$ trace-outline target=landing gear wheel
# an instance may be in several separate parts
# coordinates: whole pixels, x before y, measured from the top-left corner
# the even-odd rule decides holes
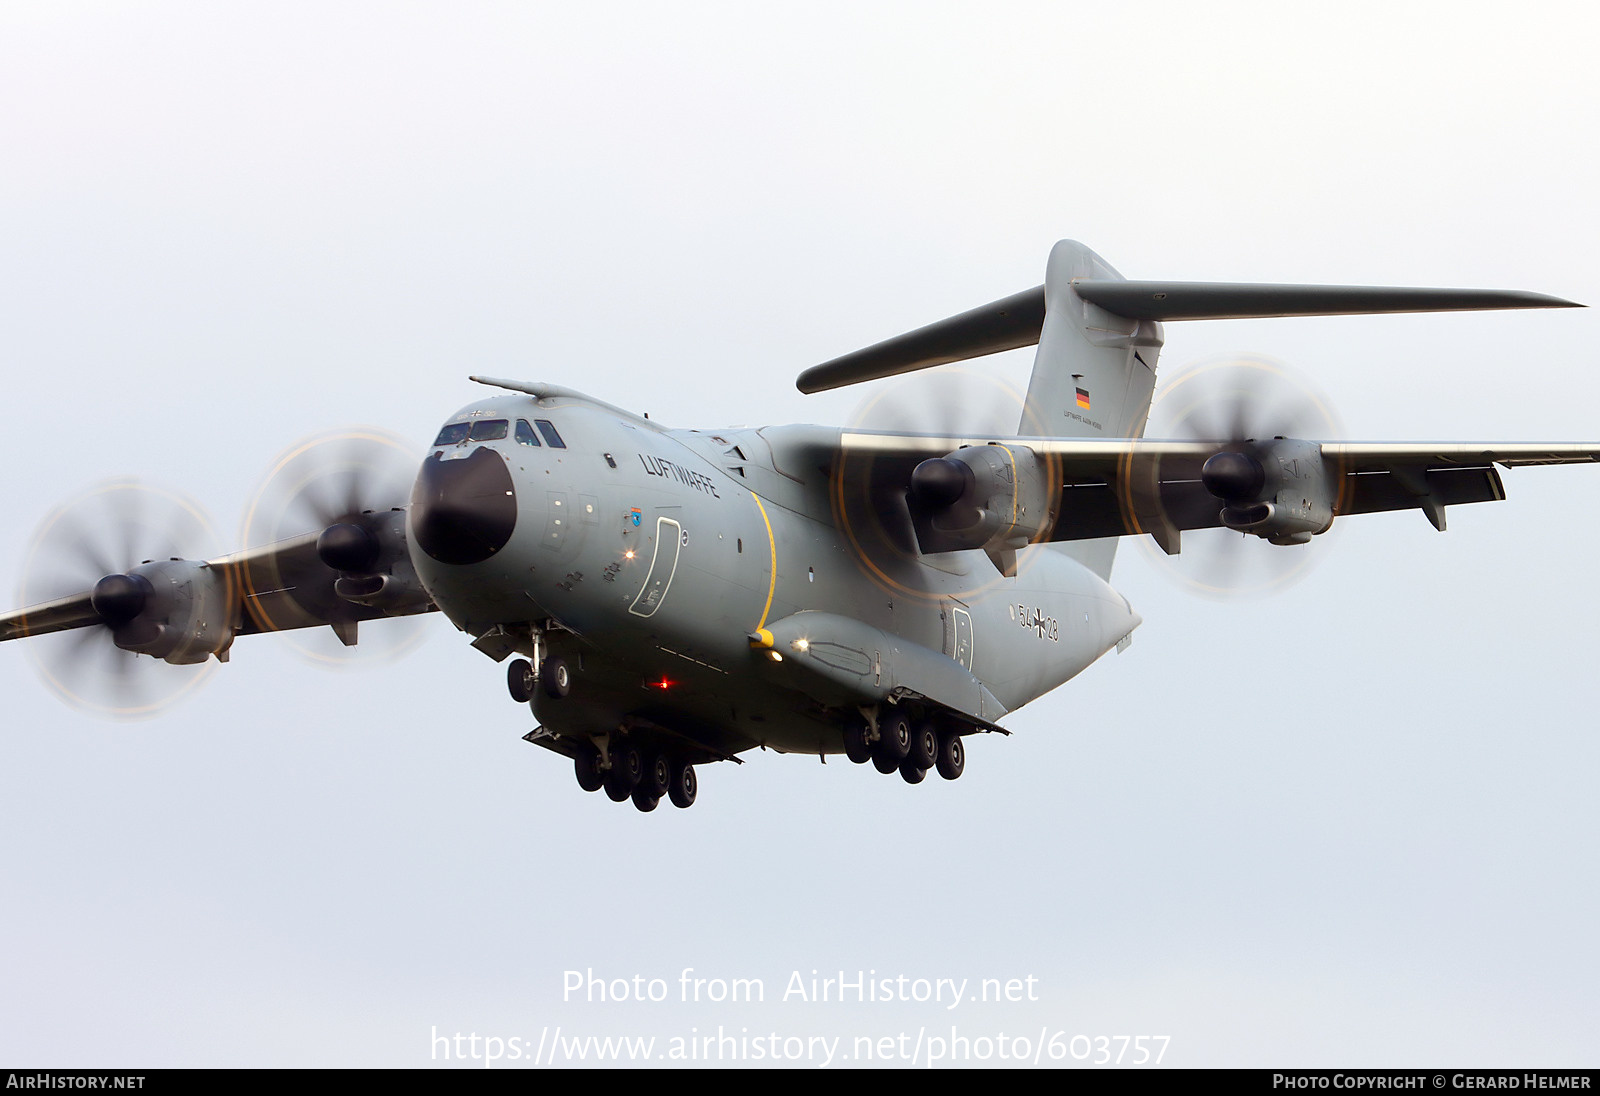
[[[911,759],[908,759],[899,766],[899,771],[903,779],[909,784],[919,784],[926,778],[927,769],[915,765]]]
[[[558,657],[551,657],[544,660],[540,673],[540,681],[547,696],[557,700],[569,695],[571,682],[569,669],[564,660]]]
[[[964,770],[965,752],[962,737],[954,732],[948,732],[940,737],[940,747],[937,762],[937,768],[940,776],[948,780],[954,780],[960,777]]]
[[[644,766],[639,784],[634,793],[636,806],[641,794],[652,799],[657,800],[668,793],[671,785],[672,765],[665,755],[658,753],[651,756],[648,762]]]
[[[600,760],[598,751],[591,747],[582,747],[574,759],[577,782],[584,791],[590,792],[599,791],[605,782],[599,767]]]
[[[646,790],[642,784],[632,792],[632,800],[636,808],[642,812],[649,812],[655,810],[659,803],[659,796],[646,794]]]
[[[909,722],[903,713],[897,712],[879,719],[879,738],[873,749],[873,760],[879,771],[886,774],[894,771],[910,755],[913,737]]]
[[[872,757],[872,749],[866,738],[867,728],[864,720],[858,718],[847,722],[843,730],[843,737],[846,755],[851,762],[862,765]]]
[[[612,766],[605,776],[604,786],[607,796],[615,802],[621,802],[629,798],[635,787],[639,784],[642,770],[642,761],[637,746],[613,744],[611,748]]]
[[[507,667],[507,681],[509,693],[514,701],[520,704],[525,704],[531,702],[535,681],[535,677],[530,661],[519,658],[513,660]]]
[[[916,725],[913,732],[909,751],[907,757],[908,763],[925,772],[936,764],[939,752],[940,738],[932,722],[924,719]]]
[[[686,761],[677,761],[672,764],[668,794],[675,807],[688,808],[694,804],[697,793],[697,778],[694,766]]]

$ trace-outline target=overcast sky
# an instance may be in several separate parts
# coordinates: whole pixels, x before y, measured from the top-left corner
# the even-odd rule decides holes
[[[1594,789],[1600,469],[1507,471],[1507,502],[1455,509],[1442,537],[1416,512],[1349,520],[1303,582],[1274,599],[1219,603],[1191,596],[1131,544],[1112,579],[1145,618],[1132,646],[1006,720],[1014,736],[972,741],[964,779],[911,787],[862,767],[760,753],[705,769],[697,806],[645,815],[577,789],[568,764],[518,740],[532,720],[505,697],[502,671],[435,616],[409,659],[336,674],[307,664],[272,638],[245,638],[203,689],[153,722],[110,724],[66,707],[38,679],[22,642],[1,647],[0,1060],[33,1066],[428,1065],[440,1035],[697,1035],[864,1036],[1169,1036],[1164,1062],[1179,1065],[1592,1065],[1600,1006],[1600,815]],[[9,4],[0,10],[0,334],[13,469],[0,481],[0,590],[17,589],[33,530],[55,505],[110,475],[135,475],[196,497],[230,546],[246,501],[278,452],[303,435],[371,423],[424,443],[456,408],[483,395],[468,373],[556,381],[680,426],[845,421],[865,391],[799,396],[793,377],[816,362],[1039,283],[1051,243],[1076,237],[1131,277],[1517,287],[1600,304],[1595,17],[1580,4],[803,4],[801,5]],[[1357,440],[1595,439],[1597,312],[1172,323],[1163,369],[1243,350],[1291,362],[1326,390]],[[1034,978],[1036,1000],[959,1006],[781,1001],[791,972],[962,980]],[[670,1000],[633,1006],[562,1001],[565,970],[663,979]],[[682,972],[765,981],[766,1001],[737,1007],[678,1000]],[[1001,364],[1020,383],[1030,357]]]

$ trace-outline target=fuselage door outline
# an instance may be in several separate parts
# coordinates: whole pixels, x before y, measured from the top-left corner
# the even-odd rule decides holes
[[[664,601],[674,576],[683,542],[683,531],[679,521],[666,517],[658,517],[654,549],[650,567],[641,590],[630,607],[629,612],[634,615],[647,618],[657,612]]]
[[[953,626],[953,647],[952,658],[969,671],[973,670],[974,650],[974,633],[972,619],[967,609],[952,605],[951,611]]]

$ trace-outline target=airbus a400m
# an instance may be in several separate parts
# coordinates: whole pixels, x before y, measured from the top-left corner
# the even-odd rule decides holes
[[[1000,435],[791,426],[719,430],[673,429],[555,384],[473,377],[499,391],[454,413],[396,489],[352,471],[329,482],[288,470],[318,457],[314,447],[286,458],[277,515],[305,515],[298,528],[267,520],[260,544],[221,558],[198,560],[139,551],[131,534],[91,548],[98,524],[58,511],[40,533],[58,547],[83,541],[87,573],[68,589],[24,591],[31,606],[0,617],[0,640],[81,628],[66,668],[95,645],[114,659],[113,678],[226,659],[237,636],[326,626],[349,645],[368,621],[440,611],[508,673],[509,693],[538,719],[527,740],[572,761],[580,786],[646,810],[695,802],[698,767],[755,749],[849,758],[911,781],[962,775],[970,735],[1002,731],[1007,714],[1053,690],[1129,639],[1141,617],[1109,584],[1118,538],[1144,535],[1176,554],[1187,530],[1227,529],[1292,553],[1347,515],[1415,508],[1442,531],[1448,506],[1503,498],[1499,467],[1595,461],[1600,444],[1354,443],[1299,435],[1282,410],[1236,396],[1206,410],[1201,437],[1145,438],[1166,320],[1568,306],[1557,298],[1507,291],[1127,281],[1083,245],[1064,240],[1051,251],[1044,285],[812,368],[798,379],[807,393],[1038,344],[1018,426]],[[158,706],[106,703],[113,715]],[[66,669],[50,680],[75,696]]]

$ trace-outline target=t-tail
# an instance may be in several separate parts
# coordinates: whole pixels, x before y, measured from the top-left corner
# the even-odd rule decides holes
[[[1522,291],[1282,284],[1128,281],[1093,251],[1076,241],[1062,240],[1051,250],[1044,284],[808,369],[798,378],[797,388],[810,393],[1037,344],[1038,348],[1018,432],[1022,435],[1076,438],[1126,438],[1142,436],[1153,395],[1164,321],[1565,307],[1582,307],[1560,298]],[[1055,547],[1109,579],[1116,539],[1068,541]]]

